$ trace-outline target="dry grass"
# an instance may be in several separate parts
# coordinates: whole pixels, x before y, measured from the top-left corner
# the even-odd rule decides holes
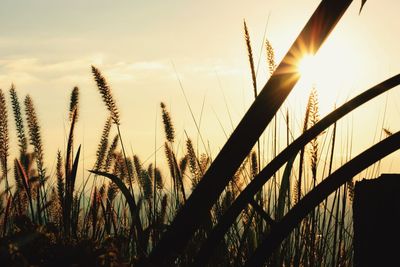
[[[165,136],[164,152],[168,170],[159,169],[155,162],[143,162],[138,155],[128,155],[124,148],[119,111],[110,86],[98,68],[92,66],[93,77],[109,115],[99,136],[96,159],[82,187],[76,186],[80,164],[80,147],[74,137],[80,109],[79,88],[74,86],[70,98],[70,105],[66,109],[69,119],[69,131],[66,151],[55,154],[56,166],[54,172],[47,172],[39,120],[32,98],[28,95],[24,98],[25,110],[21,108],[16,88],[11,85],[10,96],[18,143],[19,155],[9,155],[8,109],[4,94],[0,89],[0,143],[1,183],[5,183],[0,192],[0,262],[10,266],[53,266],[62,264],[69,266],[128,266],[144,264],[169,236],[174,220],[199,220],[187,243],[166,257],[164,264],[172,258],[175,266],[243,266],[252,261],[259,266],[265,262],[272,266],[351,266],[353,258],[350,203],[353,198],[353,184],[351,179],[341,179],[341,184],[328,184],[355,162],[335,172],[332,168],[336,144],[336,121],[357,107],[400,83],[400,75],[396,76],[356,97],[324,118],[319,119],[317,91],[314,87],[309,96],[300,136],[289,144],[289,136],[294,132],[289,125],[289,110],[286,117],[287,147],[279,147],[277,139],[277,117],[273,127],[268,128],[271,137],[266,145],[242,154],[244,158],[230,177],[208,177],[209,184],[214,185],[224,179],[228,182],[219,188],[206,187],[203,180],[214,164],[207,152],[195,147],[189,135],[179,141],[168,107],[161,101],[160,110]],[[191,218],[178,217],[196,190],[205,191],[197,198],[211,207],[206,213],[200,211]],[[258,97],[256,73],[248,28],[244,21],[244,33],[250,68],[254,96]],[[273,76],[276,66],[272,44],[267,40],[265,49],[268,74]],[[260,161],[261,149],[267,149],[274,156],[266,166]],[[382,129],[389,138],[385,144],[399,138],[398,134]],[[330,149],[323,149],[322,138],[330,141]],[[12,156],[14,170],[10,172],[8,162]],[[372,149],[363,154],[368,162],[377,157],[365,157]],[[232,165],[231,161],[224,161],[223,169]],[[325,131],[333,124],[331,137]],[[112,127],[116,127],[117,134],[111,137]],[[277,113],[267,115],[270,122]],[[356,172],[364,163],[350,170]],[[326,166],[328,174],[321,172]],[[245,133],[253,134],[252,128]],[[253,147],[258,136],[254,136]],[[215,202],[212,195],[217,195]]]

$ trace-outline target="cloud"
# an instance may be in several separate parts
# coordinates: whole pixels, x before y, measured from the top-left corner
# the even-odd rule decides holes
[[[111,60],[103,54],[96,54],[80,58],[75,58],[59,61],[51,60],[45,60],[33,57],[21,58],[10,58],[0,60],[0,84],[9,83],[13,81],[23,84],[38,83],[38,82],[55,83],[71,82],[71,79],[76,79],[75,83],[90,78],[90,66],[95,65],[103,71],[106,77],[115,82],[122,81],[132,81],[140,77],[147,77],[150,75],[161,74],[158,72],[165,72],[169,68],[165,62],[161,61],[124,62]]]
[[[123,62],[119,62],[111,63],[104,63],[104,69],[107,70],[107,76],[111,78],[114,81],[132,81],[144,78],[149,79],[153,79],[158,76],[158,77],[162,76],[171,69],[164,61],[152,61],[130,62]]]
[[[162,70],[169,69],[169,68],[164,62],[154,61],[150,61],[148,62],[138,62],[130,64],[126,64],[127,68],[133,70]]]

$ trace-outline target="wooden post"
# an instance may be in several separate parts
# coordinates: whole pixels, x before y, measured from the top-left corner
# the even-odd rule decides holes
[[[399,266],[400,250],[400,174],[382,174],[379,178],[370,180],[364,180],[356,183],[355,188],[353,205],[354,249],[354,266]]]

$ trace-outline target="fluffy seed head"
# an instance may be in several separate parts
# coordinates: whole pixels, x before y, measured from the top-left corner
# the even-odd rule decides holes
[[[76,121],[78,117],[79,99],[79,89],[78,87],[74,87],[71,93],[70,102],[69,114],[69,118],[71,121],[74,115],[74,111],[76,114]]]
[[[25,134],[25,130],[22,115],[20,104],[15,87],[12,83],[10,90],[11,103],[13,111],[15,121],[18,140],[18,144],[20,148],[20,153],[22,158],[26,153],[28,144],[27,139]]]
[[[92,66],[92,72],[98,88],[101,95],[106,106],[110,113],[112,119],[115,124],[119,125],[120,123],[119,112],[115,101],[111,92],[111,90],[107,83],[106,79],[104,77],[101,73],[96,67]]]
[[[5,97],[3,92],[0,88],[0,161],[3,173],[3,177],[7,172],[7,160],[9,153],[9,143],[8,128],[7,109]]]
[[[267,38],[266,43],[266,47],[267,59],[267,63],[269,68],[269,72],[271,76],[272,74],[276,68],[275,57],[274,50],[270,41]]]
[[[174,140],[175,136],[175,132],[170,115],[166,108],[165,104],[162,101],[160,105],[161,106],[162,112],[162,116],[164,128],[167,140],[172,143]]]

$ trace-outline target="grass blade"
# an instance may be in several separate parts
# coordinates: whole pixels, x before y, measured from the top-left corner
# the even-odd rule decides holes
[[[290,189],[290,176],[293,165],[295,158],[296,157],[293,157],[288,161],[283,174],[282,179],[278,200],[277,214],[277,218],[275,219],[279,220],[283,217],[286,197]]]

